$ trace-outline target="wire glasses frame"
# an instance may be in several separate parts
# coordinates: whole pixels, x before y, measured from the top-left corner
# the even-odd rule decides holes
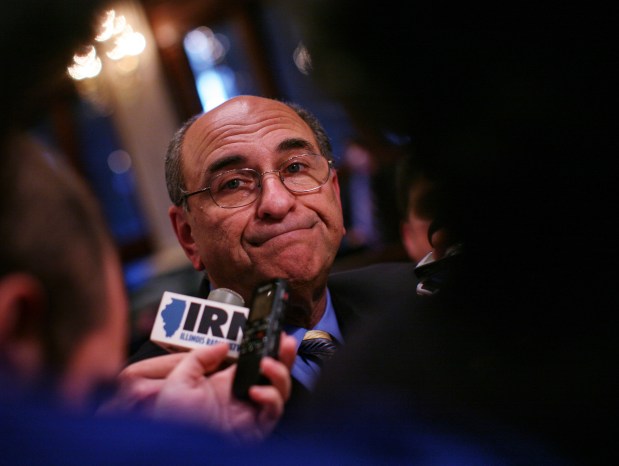
[[[207,187],[191,192],[182,192],[182,204],[188,209],[187,198],[208,191],[215,204],[222,208],[237,208],[247,206],[257,200],[261,189],[263,176],[270,173],[277,173],[278,177],[284,186],[292,193],[306,193],[320,189],[328,180],[334,162],[321,155],[308,153],[294,156],[283,162],[278,169],[266,171],[261,173],[251,168],[244,168],[229,170],[216,174],[210,179]]]

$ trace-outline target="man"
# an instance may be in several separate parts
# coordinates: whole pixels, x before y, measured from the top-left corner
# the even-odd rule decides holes
[[[180,244],[196,270],[204,270],[210,288],[226,287],[240,293],[248,303],[253,290],[260,282],[277,277],[288,279],[291,286],[290,307],[286,315],[286,332],[301,342],[307,330],[318,330],[328,333],[336,344],[343,344],[347,334],[365,312],[381,308],[373,305],[375,297],[366,298],[368,287],[347,279],[334,277],[327,288],[329,273],[344,233],[338,178],[332,166],[331,148],[327,136],[317,120],[304,109],[278,101],[254,96],[241,96],[232,99],[207,113],[189,120],[179,131],[170,145],[166,160],[167,189],[173,204],[169,210],[171,222]],[[149,342],[130,359],[133,363],[120,375],[127,387],[134,386],[136,398],[146,398],[156,393],[170,364],[165,362],[169,356],[139,361],[147,357],[166,354]],[[311,390],[320,372],[320,363],[305,355],[302,343],[292,372],[295,397]],[[373,277],[377,283],[385,280],[378,274]],[[395,292],[385,299],[397,299]]]
[[[119,260],[94,197],[76,175],[27,136],[13,134],[3,142],[0,231],[3,241],[0,247],[0,356],[4,399],[19,407],[30,399],[51,398],[53,403],[81,415],[95,409],[102,400],[97,395],[114,380],[125,357],[127,302]],[[216,372],[228,353],[225,345],[208,348],[177,356],[177,364],[154,403],[153,417],[179,419],[243,440],[259,440],[268,435],[281,415],[290,387],[288,369],[294,357],[294,341],[284,337],[281,350],[281,362],[266,358],[261,368],[273,385],[252,387],[249,392],[254,405],[235,400],[230,393],[235,366]]]
[[[301,327],[312,328],[322,319],[327,306],[326,279],[344,232],[337,176],[331,166],[330,146],[320,128],[315,131],[291,108],[279,102],[252,96],[245,96],[232,99],[194,122],[188,128],[180,151],[172,151],[166,163],[168,187],[174,204],[168,212],[180,243],[196,270],[205,270],[212,287],[227,287],[240,293],[248,303],[256,285],[268,278],[281,277],[289,280],[292,288],[289,322]],[[233,169],[253,169],[261,173],[244,200],[228,205],[214,201],[215,196],[245,187],[223,185],[217,190],[213,187],[206,192],[198,192],[214,183],[248,183],[238,171],[232,179],[216,180],[218,176]],[[311,169],[309,176],[314,177],[308,185],[296,185],[290,173]]]

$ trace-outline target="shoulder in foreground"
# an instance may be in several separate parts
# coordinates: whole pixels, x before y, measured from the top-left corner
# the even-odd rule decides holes
[[[414,272],[415,266],[415,262],[404,261],[399,262],[390,262],[378,263],[343,271],[338,271],[331,274],[329,278],[329,283],[364,278],[380,280],[385,279],[407,279],[416,280]]]
[[[416,265],[411,262],[387,262],[378,263],[354,269],[332,273],[329,277],[328,284],[332,296],[347,295],[353,294],[358,299],[377,299],[377,296],[397,295],[399,299],[406,300],[413,297],[418,281],[414,271]]]

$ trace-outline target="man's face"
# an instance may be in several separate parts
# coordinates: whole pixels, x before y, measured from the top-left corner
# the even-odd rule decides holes
[[[188,198],[189,211],[185,211],[180,207],[171,207],[170,214],[179,240],[196,269],[205,268],[213,286],[230,288],[240,293],[248,301],[254,288],[259,282],[276,277],[289,279],[294,290],[305,289],[312,292],[324,285],[344,233],[338,181],[335,172],[331,171],[328,182],[316,191],[299,194],[289,192],[275,173],[265,175],[262,180],[262,189],[255,203],[239,208],[222,208],[216,205],[207,192]],[[187,190],[191,192],[205,187],[215,164],[226,165],[224,169],[251,168],[261,173],[276,169],[293,155],[306,152],[320,153],[314,135],[304,121],[285,105],[271,100],[246,96],[231,100],[197,120],[187,132],[183,148],[183,172]]]

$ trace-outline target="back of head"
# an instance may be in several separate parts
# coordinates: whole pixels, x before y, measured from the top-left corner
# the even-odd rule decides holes
[[[41,284],[46,299],[43,328],[40,337],[46,359],[45,364],[53,374],[61,374],[74,350],[88,334],[106,319],[106,290],[104,258],[113,246],[95,199],[78,176],[29,138],[22,135],[9,137],[3,144],[0,175],[0,236],[3,240],[0,244],[0,278],[13,273],[23,273],[33,277]]]
[[[615,17],[595,4],[556,7],[538,3],[532,6],[518,2],[477,5],[389,0],[379,4],[342,0],[317,0],[303,8],[295,8],[313,64],[313,77],[331,96],[345,103],[353,119],[364,127],[365,133],[397,144],[403,153],[413,151],[421,168],[430,179],[440,183],[441,201],[437,208],[443,222],[464,244],[464,259],[454,281],[454,293],[441,296],[441,318],[436,327],[450,335],[445,348],[457,348],[458,355],[473,354],[474,364],[493,366],[487,376],[457,390],[464,400],[469,393],[512,418],[526,419],[531,429],[552,431],[568,445],[574,437],[568,425],[598,426],[612,395],[608,378],[609,359],[617,354],[613,310],[618,300],[614,279],[617,253],[613,157],[617,150],[614,110],[617,76],[613,63],[616,56]],[[601,428],[586,433],[593,437],[601,434]],[[455,374],[440,373],[450,381]],[[465,372],[465,364],[453,366]],[[463,406],[473,406],[470,398]]]
[[[457,237],[463,238],[481,270],[471,270],[470,277],[486,278],[484,271],[496,266],[511,277],[503,283],[518,283],[523,273],[528,276],[527,285],[544,294],[549,279],[559,285],[574,261],[591,260],[590,248],[595,248],[598,261],[613,249],[610,190],[613,185],[610,152],[616,148],[612,127],[613,66],[614,46],[610,16],[594,6],[555,8],[514,3],[478,6],[467,4],[445,6],[435,2],[414,3],[391,0],[381,3],[379,15],[374,4],[362,4],[351,0],[317,1],[295,11],[312,59],[312,77],[336,99],[345,103],[353,119],[377,139],[398,144],[403,153],[412,151],[427,177],[441,184],[440,215]]]

